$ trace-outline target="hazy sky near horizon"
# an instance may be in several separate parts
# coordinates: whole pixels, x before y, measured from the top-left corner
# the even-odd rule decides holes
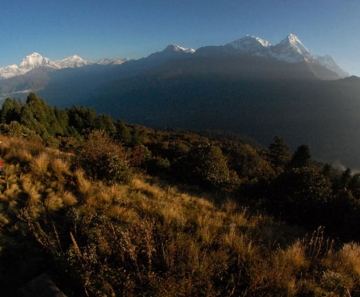
[[[328,54],[334,58],[338,65],[354,75],[360,76],[360,0],[354,0],[169,0],[45,0],[4,0],[1,5],[0,28],[0,36],[2,43],[0,55],[0,67],[15,64],[19,65],[23,58],[35,51],[53,60],[63,59],[69,56],[76,54],[87,60],[98,60],[102,58],[130,58],[137,59],[162,50],[169,44],[175,44],[196,49],[208,45],[222,45],[248,35],[258,36],[276,45],[290,33],[296,34],[306,47],[315,54],[320,55]]]

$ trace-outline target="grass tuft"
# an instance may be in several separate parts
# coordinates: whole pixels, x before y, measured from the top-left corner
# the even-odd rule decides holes
[[[75,197],[73,193],[66,191],[62,196],[62,200],[64,204],[64,205],[68,206],[72,206],[78,203],[78,201],[76,197]]]
[[[40,175],[45,175],[48,173],[49,157],[47,153],[43,152],[40,153],[40,154],[33,158],[30,164],[30,165],[32,172],[33,173],[39,176]]]

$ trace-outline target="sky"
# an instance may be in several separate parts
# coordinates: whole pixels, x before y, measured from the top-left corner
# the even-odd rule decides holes
[[[24,57],[36,52],[53,60],[63,59],[76,54],[87,60],[95,61],[104,58],[127,58],[138,59],[164,49],[169,43],[196,49],[202,46],[213,45],[223,45],[248,35],[260,37],[275,45],[290,33],[295,34],[309,50],[318,55],[328,54],[334,58],[338,65],[353,75],[360,76],[360,0],[354,0],[178,0],[14,0],[3,0],[0,9],[0,67],[15,64],[19,65]]]

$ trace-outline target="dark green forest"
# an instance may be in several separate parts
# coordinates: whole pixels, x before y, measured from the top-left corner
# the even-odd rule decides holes
[[[264,147],[232,133],[196,132],[177,129],[156,130],[143,126],[130,124],[103,114],[97,115],[93,109],[80,106],[63,109],[52,107],[34,93],[29,93],[26,102],[9,98],[4,101],[0,115],[0,157],[4,164],[5,171],[0,180],[0,282],[4,296],[18,296],[18,290],[43,273],[47,273],[66,296],[360,296],[360,174],[349,170],[341,171],[313,159],[307,143],[291,149],[283,137],[274,135],[269,147]]]

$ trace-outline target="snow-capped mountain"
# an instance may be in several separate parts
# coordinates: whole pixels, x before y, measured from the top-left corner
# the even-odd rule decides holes
[[[318,61],[317,59],[318,64],[336,73],[342,78],[348,77],[350,76],[349,73],[337,65],[333,58],[331,56],[327,55],[324,56],[317,56]]]
[[[270,48],[270,56],[277,58],[277,59],[292,63],[300,62],[304,60],[313,62],[313,61],[317,60],[317,56],[310,52],[303,44],[298,37],[290,33],[287,37],[278,44]]]
[[[96,64],[101,65],[120,65],[130,60],[129,58],[117,58],[111,59],[105,58],[96,62]]]
[[[219,56],[226,56],[239,53],[256,56],[267,57],[290,63],[296,63],[303,62],[322,67],[333,73],[334,79],[338,76],[338,78],[343,78],[349,76],[347,72],[339,67],[330,56],[318,56],[312,53],[300,40],[296,35],[289,34],[286,38],[276,45],[271,45],[271,43],[259,37],[253,36],[246,36],[222,46],[207,46],[197,49],[187,48],[174,44],[168,46],[162,51],[153,53],[148,56],[137,61],[140,62],[132,65],[137,65],[144,62],[152,66],[172,60],[188,58],[200,56],[204,57]],[[44,67],[55,70],[66,68],[76,68],[94,64],[101,65],[120,65],[131,59],[103,59],[96,62],[87,61],[76,55],[61,60],[53,61],[35,52],[23,59],[19,66],[13,65],[0,68],[0,79],[5,79],[25,74],[35,68]]]
[[[69,63],[71,57],[63,60],[57,61],[53,61],[50,59],[42,56],[38,53],[35,52],[30,55],[26,56],[22,61],[19,66],[15,65],[7,66],[0,68],[0,78],[5,79],[13,77],[18,75],[22,75],[36,68],[44,67],[52,69],[59,69],[67,67],[76,67],[76,62],[79,62],[75,59],[73,60],[73,64]],[[84,60],[79,57],[82,61]]]
[[[0,68],[0,78],[5,78],[3,79],[9,78],[14,76],[23,74],[19,68],[16,64],[12,64],[14,65],[11,65]]]
[[[172,60],[181,59],[191,57],[191,56],[195,51],[194,49],[182,47],[178,45],[174,44],[169,44],[164,50],[150,54],[148,57],[139,60],[155,61],[156,63],[161,62],[159,61],[164,62]]]
[[[247,36],[229,43],[224,46],[226,48],[231,48],[238,53],[244,53],[259,56],[266,56],[290,63],[308,62],[324,67],[338,74],[341,79],[350,75],[345,70],[341,69],[329,55],[323,56],[318,56],[314,54],[306,47],[304,45],[298,37],[293,34],[289,34],[286,38],[276,45],[271,45],[271,43],[265,40],[255,36]]]
[[[25,57],[21,63],[19,68],[24,71],[29,70],[40,67],[47,67],[57,69],[58,65],[54,62],[48,58],[44,57],[39,54],[35,52],[30,55]]]
[[[26,56],[18,66],[15,64],[9,66],[1,67],[0,70],[0,79],[7,79],[19,75],[23,75],[36,68],[45,67],[51,69],[57,70],[67,68],[76,68],[94,64],[105,65],[119,65],[130,60],[126,58],[124,59],[119,58],[111,59],[103,59],[97,62],[92,62],[82,59],[79,55],[74,55],[61,60],[52,61],[51,59],[42,56],[38,53],[35,52],[30,55]]]
[[[23,75],[32,70],[36,68],[44,67],[55,70],[67,68],[76,68],[94,64],[101,65],[120,65],[130,60],[129,58],[117,58],[111,59],[105,58],[95,62],[88,61],[83,59],[78,55],[74,55],[61,60],[52,61],[51,59],[41,56],[39,53],[35,52],[30,55],[26,56],[22,61],[19,66],[15,64],[9,66],[1,67],[0,70],[0,79],[7,79],[19,75]],[[195,50],[191,48],[187,48],[176,45],[170,45],[161,52],[161,55],[165,55],[169,58],[171,56],[175,53],[180,54],[190,54],[195,52]],[[157,56],[158,52],[154,55]]]
[[[76,55],[72,55],[74,56],[71,56],[62,60],[59,60],[55,61],[56,66],[61,69],[64,68],[70,68],[81,67],[92,64],[91,62],[87,61]]]
[[[271,43],[258,37],[252,36],[247,36],[240,39],[239,39],[227,44],[226,46],[231,47],[237,51],[245,53],[249,53],[260,54],[264,52],[267,48],[271,47]]]
[[[30,55],[26,56],[22,61],[19,66],[15,64],[8,66],[7,66],[0,68],[0,78],[5,79],[13,77],[18,75],[22,75],[26,73],[35,68],[42,67],[46,67],[55,69],[59,69],[59,66],[54,62],[48,58],[44,57],[43,57],[39,54],[35,52]]]
[[[194,53],[195,51],[195,49],[182,47],[178,45],[174,44],[172,44],[168,46],[165,50],[168,50],[177,52]]]
[[[189,53],[194,53],[195,51],[195,49],[190,48],[186,48],[178,45],[176,44],[169,44],[165,49],[160,52],[157,52],[153,54],[164,53],[172,52]]]

